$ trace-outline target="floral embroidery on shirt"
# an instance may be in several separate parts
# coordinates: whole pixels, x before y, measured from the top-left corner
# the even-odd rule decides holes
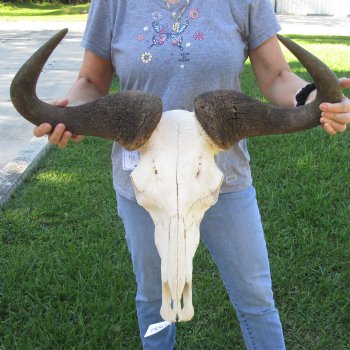
[[[204,38],[204,34],[202,32],[198,32],[194,34],[194,39],[198,41],[202,41]]]
[[[151,16],[153,17],[151,18],[155,21],[159,21],[162,17],[162,14],[158,11],[154,11],[156,12],[152,12]]]
[[[192,19],[197,19],[199,16],[199,10],[197,9],[191,9],[189,14]]]
[[[186,21],[179,23],[178,31],[170,30],[160,22],[154,22],[153,21],[152,26],[156,34],[154,35],[152,39],[152,43],[151,47],[156,46],[163,45],[166,41],[171,40],[172,45],[178,47],[182,50],[183,50],[182,43],[183,39],[182,35],[188,26],[190,22]]]
[[[161,62],[164,64],[175,64],[178,68],[183,69],[190,60],[188,50],[192,46],[191,37],[198,41],[204,40],[204,34],[201,32],[194,32],[185,34],[191,20],[196,20],[199,16],[199,11],[196,7],[186,12],[187,18],[183,15],[183,20],[171,21],[166,21],[162,13],[156,10],[149,15],[153,20],[152,27],[146,25],[142,27],[144,31],[135,37],[143,45],[147,45],[140,53],[140,62],[147,64],[151,63],[158,64]],[[169,52],[169,46],[177,47],[182,51],[170,50]],[[167,42],[172,45],[166,44]]]
[[[153,57],[151,53],[149,52],[144,52],[141,56],[141,61],[144,63],[150,63],[152,61],[152,57]]]

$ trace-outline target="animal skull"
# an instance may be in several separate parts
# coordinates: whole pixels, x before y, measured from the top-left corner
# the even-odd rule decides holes
[[[162,294],[161,316],[166,320],[171,322],[180,321],[188,321],[193,317],[194,311],[192,303],[192,261],[199,242],[199,226],[206,210],[216,202],[223,179],[223,175],[216,165],[214,155],[220,150],[208,137],[199,124],[195,117],[194,112],[179,110],[173,110],[164,113],[157,127],[146,144],[140,148],[141,158],[136,169],[132,172],[131,177],[135,190],[137,201],[142,206],[150,213],[155,225],[155,243],[161,258]]]
[[[289,39],[279,36],[279,40],[302,62],[316,83],[317,91],[316,99],[308,105],[296,108],[285,108],[262,103],[237,91],[219,90],[203,93],[194,100],[194,113],[176,110],[162,113],[162,103],[157,96],[138,91],[129,91],[107,96],[90,103],[79,106],[62,108],[45,103],[38,99],[35,91],[40,72],[51,53],[68,31],[62,30],[54,36],[30,57],[19,70],[11,85],[11,99],[17,111],[33,124],[50,123],[53,128],[59,123],[65,124],[67,129],[73,133],[101,137],[114,140],[129,150],[140,149],[141,159],[139,164],[132,174],[132,178],[138,202],[148,210],[155,224],[155,240],[161,259],[163,301],[161,310],[162,318],[172,321],[183,321],[191,319],[194,313],[192,303],[192,260],[199,241],[199,224],[205,212],[217,199],[222,180],[222,176],[214,161],[214,154],[221,149],[227,149],[241,139],[254,136],[287,133],[304,130],[318,126],[321,113],[318,106],[323,102],[340,102],[342,98],[342,90],[336,77],[324,63]]]

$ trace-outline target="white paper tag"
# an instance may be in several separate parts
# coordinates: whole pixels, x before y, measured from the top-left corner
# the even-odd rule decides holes
[[[144,336],[144,337],[148,337],[153,335],[161,331],[170,325],[171,325],[171,322],[165,321],[162,322],[154,324],[151,324],[148,328],[146,333]]]
[[[136,150],[137,151],[128,151],[124,149],[123,150],[123,170],[134,170],[137,166],[138,163],[140,159],[140,152]]]

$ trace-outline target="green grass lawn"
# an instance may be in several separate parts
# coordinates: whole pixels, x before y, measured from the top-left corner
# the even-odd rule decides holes
[[[0,20],[8,20],[6,21],[14,20],[18,21],[23,20],[27,20],[54,21],[85,21],[87,17],[87,13],[89,8],[89,4],[82,4],[73,6],[71,5],[65,5],[57,3],[52,4],[43,2],[43,3],[24,4],[18,3],[0,3]]]
[[[122,226],[115,209],[115,198],[111,183],[110,142],[94,138],[86,138],[84,142],[72,145],[64,150],[55,148],[41,161],[36,172],[30,176],[0,212],[0,350],[24,349],[140,349],[134,301],[135,284]],[[249,140],[251,163],[269,250],[276,302],[281,314],[288,349],[321,350],[350,350],[350,226],[350,159],[349,154],[350,132],[331,138],[318,128],[310,131],[288,135],[255,138]],[[238,324],[215,266],[204,247],[200,245],[194,260],[193,293],[195,315],[193,321],[178,325],[177,349],[239,350],[244,348]],[[334,38],[292,36],[325,60],[340,76],[349,75],[350,37]],[[244,91],[259,97],[248,62],[242,78]],[[288,55],[291,65],[296,72],[306,76],[300,65]]]

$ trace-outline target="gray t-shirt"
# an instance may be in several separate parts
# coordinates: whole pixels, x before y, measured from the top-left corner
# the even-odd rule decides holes
[[[203,92],[218,89],[227,89],[240,90],[240,76],[249,51],[257,47],[277,32],[280,28],[269,0],[191,0],[187,6],[187,0],[180,0],[169,9],[165,0],[92,0],[86,29],[81,45],[105,59],[111,60],[116,73],[119,77],[121,90],[143,90],[159,96],[163,103],[163,110],[182,109],[192,111],[194,98]],[[242,191],[252,183],[246,140],[241,140],[228,150],[217,155],[217,163],[224,175],[224,182],[220,192]],[[114,187],[118,193],[130,199],[134,199],[134,193],[130,179],[131,170],[123,170],[123,156],[122,147],[114,142],[112,154]]]

